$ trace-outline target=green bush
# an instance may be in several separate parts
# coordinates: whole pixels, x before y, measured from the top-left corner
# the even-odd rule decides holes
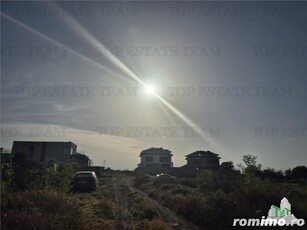
[[[56,169],[54,164],[51,164],[44,167],[43,168],[32,183],[29,184],[29,188],[48,190],[53,190],[62,192],[67,193],[71,191],[72,185],[72,179],[73,175],[77,169],[77,165],[73,162],[67,162],[67,163],[59,165]]]

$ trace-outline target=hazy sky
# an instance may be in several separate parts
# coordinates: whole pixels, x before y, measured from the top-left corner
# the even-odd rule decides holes
[[[221,155],[221,161],[233,161],[238,164],[244,154],[258,155],[258,161],[266,167],[284,169],[307,164],[306,150],[307,142],[307,2],[191,2],[39,2],[1,2],[1,146],[10,149],[14,140],[48,140],[71,141],[77,144],[79,151],[88,154],[96,166],[104,164],[110,168],[134,169],[139,162],[139,152],[150,147],[162,147],[172,150],[175,167],[185,164],[185,155],[197,150],[210,150]],[[153,85],[157,94],[147,94],[144,85]]]

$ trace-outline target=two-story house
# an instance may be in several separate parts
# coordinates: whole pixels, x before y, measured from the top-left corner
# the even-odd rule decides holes
[[[214,153],[210,151],[196,151],[192,153],[187,155],[186,156],[187,163],[184,167],[188,168],[199,169],[218,169],[220,165],[219,161],[220,159],[219,155]]]
[[[141,161],[139,165],[137,165],[141,168],[166,168],[173,167],[172,158],[173,155],[172,155],[170,150],[161,148],[148,148],[150,149],[143,150],[140,154]]]

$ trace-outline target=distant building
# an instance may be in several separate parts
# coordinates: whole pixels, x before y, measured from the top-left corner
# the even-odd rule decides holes
[[[76,153],[77,146],[71,142],[53,142],[21,141],[14,141],[12,151],[12,157],[14,157],[18,154],[24,154],[26,159],[30,161],[39,162],[47,162],[52,160],[57,161],[63,162],[69,160],[73,154],[77,154]]]
[[[219,161],[220,157],[216,154],[210,151],[197,151],[185,156],[186,157],[187,163],[184,167],[183,165],[184,168],[197,169],[218,169],[220,164]]]
[[[10,161],[11,157],[11,152],[10,154],[9,150],[5,150],[5,149],[1,147],[0,149],[1,155],[1,163],[6,163]]]
[[[150,149],[143,150],[140,154],[141,161],[139,165],[137,165],[141,168],[168,168],[173,167],[172,158],[173,155],[172,155],[170,150],[161,148],[148,148]]]

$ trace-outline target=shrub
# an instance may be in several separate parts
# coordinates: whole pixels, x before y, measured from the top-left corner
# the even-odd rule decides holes
[[[188,187],[193,188],[197,188],[198,186],[198,184],[196,180],[194,179],[189,178],[185,178],[181,180],[180,179],[180,184],[181,184]]]
[[[112,206],[107,200],[102,200],[98,203],[93,205],[93,209],[95,213],[99,218],[108,219],[115,219],[113,211]]]
[[[159,216],[158,213],[158,212],[155,206],[149,202],[147,202],[141,197],[137,196],[129,205],[129,210],[132,216],[139,220],[143,220],[146,219],[151,220]]]
[[[56,192],[35,190],[35,191],[18,192],[11,196],[6,206],[2,206],[1,220],[3,229],[82,229],[82,212],[80,208],[66,196]]]
[[[48,190],[54,190],[66,193],[70,192],[72,187],[72,177],[77,168],[77,164],[73,162],[69,162],[59,166],[57,170],[55,170],[55,165],[53,164],[48,165],[44,167],[36,178],[30,185],[29,187],[32,188]]]
[[[81,230],[86,229],[99,229],[110,230],[115,229],[115,223],[111,205],[106,201],[102,201],[89,206],[82,207],[76,200],[63,193],[53,191],[31,190],[32,191],[21,192],[17,192],[11,195],[5,207],[2,203],[1,224],[2,229],[48,229],[52,230],[65,229]]]
[[[142,174],[137,174],[134,180],[134,185],[135,187],[139,187],[140,185],[145,184],[149,182],[150,182],[150,180],[149,176]]]
[[[140,222],[139,222],[133,226],[133,230],[145,230],[143,229],[150,230],[171,230],[174,228],[169,227],[167,224],[162,221],[158,219],[155,219],[150,221],[148,220],[144,220]]]
[[[191,193],[191,189],[188,188],[183,186],[176,186],[172,189],[171,193],[174,194],[181,194],[185,196]]]
[[[210,170],[206,170],[204,171],[199,173],[199,174],[197,177],[199,184],[199,190],[203,192],[205,192],[216,191],[218,187],[217,182],[217,178],[214,172]]]
[[[8,201],[10,195],[14,190],[14,173],[13,168],[11,163],[7,163],[5,164],[1,164],[1,206],[6,205],[6,204]]]

